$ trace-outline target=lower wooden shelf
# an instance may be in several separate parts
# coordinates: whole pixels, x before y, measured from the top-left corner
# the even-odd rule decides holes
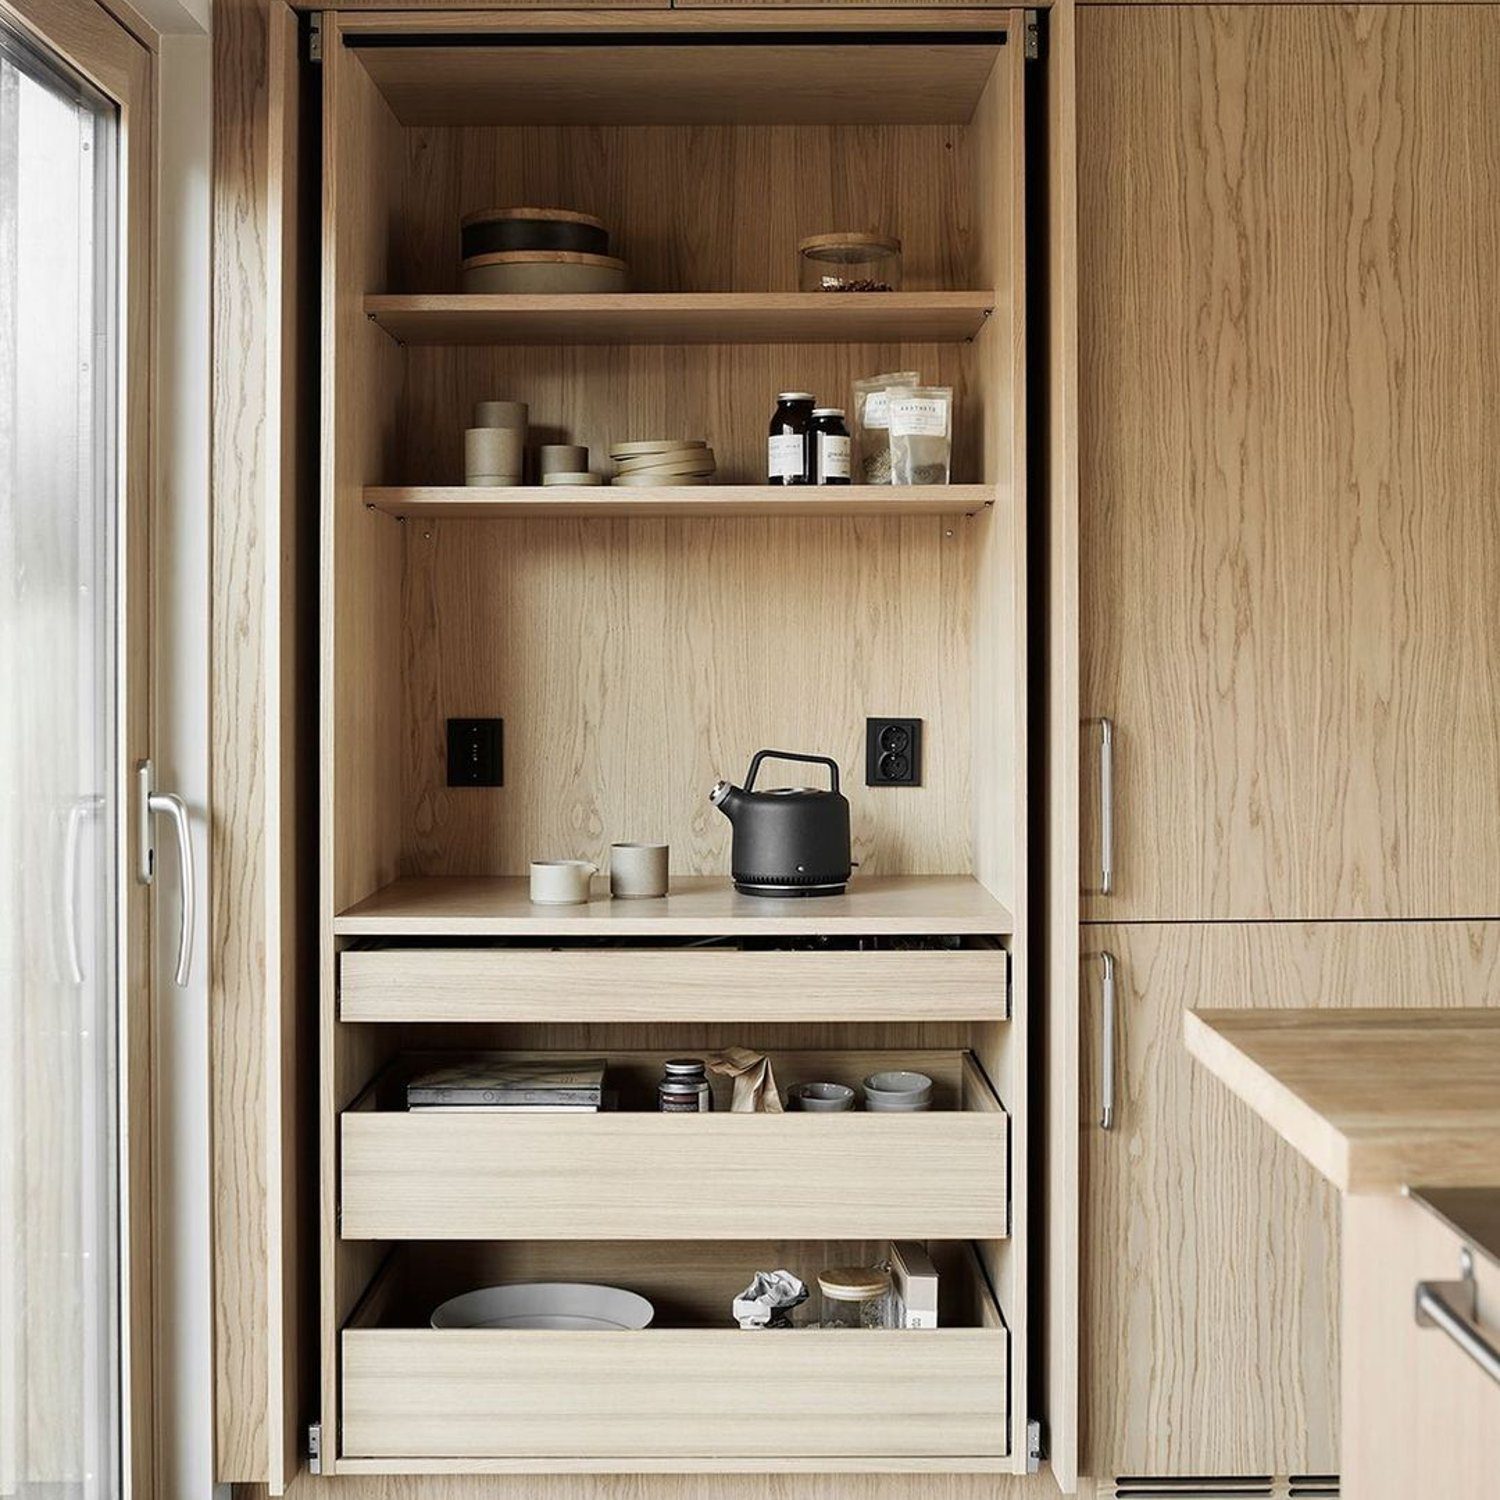
[[[1007,1452],[1010,1334],[970,1245],[932,1242],[942,1286],[941,1327],[923,1331],[740,1330],[728,1325],[730,1300],[757,1269],[784,1264],[808,1278],[823,1264],[869,1261],[880,1253],[880,1244],[757,1243],[717,1246],[667,1245],[491,1246],[465,1264],[466,1279],[430,1274],[422,1251],[394,1255],[342,1333],[341,1469],[395,1472],[537,1472],[624,1467],[638,1471],[961,1470],[1001,1468]],[[435,1296],[504,1279],[596,1280],[637,1289],[658,1307],[657,1323],[640,1333],[434,1330],[427,1324]]]

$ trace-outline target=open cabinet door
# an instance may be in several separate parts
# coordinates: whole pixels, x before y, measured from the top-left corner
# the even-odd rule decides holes
[[[1050,11],[1046,54],[1047,110],[1046,116],[1048,427],[1046,435],[1046,661],[1045,924],[1047,1116],[1046,1392],[1050,1465],[1061,1491],[1071,1494],[1078,1489],[1079,1179],[1079,924],[1080,902],[1079,787],[1078,466],[1077,180],[1074,10],[1072,0],[1060,0]]]
[[[302,883],[316,870],[315,746],[303,742],[302,726],[316,724],[317,169],[316,94],[297,16],[289,6],[246,2],[216,7],[214,76],[213,712],[212,1081],[214,1201],[215,1477],[222,1482],[260,1483],[280,1495],[301,1466],[315,1367],[316,1152],[307,1100],[315,1071],[316,947],[311,896]]]

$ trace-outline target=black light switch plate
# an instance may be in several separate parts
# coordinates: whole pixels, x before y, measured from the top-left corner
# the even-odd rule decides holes
[[[455,787],[498,787],[503,785],[503,760],[502,749],[503,721],[498,718],[448,718],[447,723],[447,785]]]
[[[866,741],[866,784],[870,786],[921,786],[921,720],[902,718],[868,718]]]

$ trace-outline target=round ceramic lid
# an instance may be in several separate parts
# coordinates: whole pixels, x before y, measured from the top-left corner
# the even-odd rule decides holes
[[[834,1300],[860,1302],[871,1300],[886,1294],[890,1288],[890,1277],[887,1271],[873,1267],[850,1266],[829,1268],[820,1273],[818,1279],[822,1294]]]

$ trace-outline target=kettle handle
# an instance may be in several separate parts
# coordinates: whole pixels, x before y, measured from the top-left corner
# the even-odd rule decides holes
[[[753,790],[760,765],[764,758],[773,758],[827,766],[830,772],[831,791],[835,793],[839,792],[839,769],[837,763],[830,757],[796,753],[770,749],[762,749],[753,756],[748,773],[744,790],[748,793]]]

